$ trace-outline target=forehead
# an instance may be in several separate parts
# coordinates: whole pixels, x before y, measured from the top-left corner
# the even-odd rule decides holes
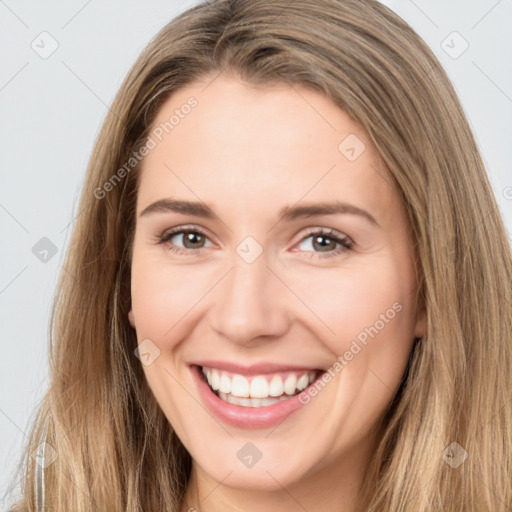
[[[303,87],[282,84],[265,87],[256,87],[231,77],[213,75],[206,80],[193,83],[174,93],[161,107],[152,126],[151,135],[156,145],[144,158],[138,196],[138,213],[151,201],[170,196],[191,200],[201,200],[237,211],[247,209],[256,214],[259,208],[280,210],[283,205],[304,201],[348,200],[368,209],[378,217],[393,216],[400,207],[398,197],[373,145],[364,131],[342,110],[322,94]]]

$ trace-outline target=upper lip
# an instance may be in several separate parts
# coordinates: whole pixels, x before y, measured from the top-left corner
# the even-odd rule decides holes
[[[226,361],[210,360],[203,360],[190,363],[190,364],[210,368],[224,370],[231,373],[240,374],[249,376],[291,371],[315,371],[320,369],[315,367],[284,364],[280,364],[271,362],[261,362],[254,364],[243,364]]]

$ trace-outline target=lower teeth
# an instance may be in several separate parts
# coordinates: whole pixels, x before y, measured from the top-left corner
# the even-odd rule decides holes
[[[229,393],[216,392],[212,390],[220,398],[225,401],[232,404],[247,407],[251,407],[255,408],[268,406],[290,398],[296,395],[288,395],[284,394],[279,397],[255,398],[248,398],[238,397],[233,395]]]

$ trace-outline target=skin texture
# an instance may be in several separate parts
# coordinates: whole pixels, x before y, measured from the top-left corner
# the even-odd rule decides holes
[[[400,384],[414,340],[425,336],[425,316],[417,314],[415,296],[417,285],[409,227],[405,209],[368,137],[349,116],[323,95],[298,86],[276,85],[256,88],[233,76],[212,76],[176,92],[161,108],[154,126],[164,122],[192,96],[199,102],[144,159],[137,203],[137,217],[132,266],[132,309],[129,316],[140,343],[147,338],[159,348],[161,354],[143,370],[157,401],[193,459],[192,478],[183,512],[192,507],[202,511],[304,511],[354,510],[354,500],[375,447],[378,422]],[[222,423],[203,408],[187,363],[207,358],[251,364],[266,361],[328,370],[366,327],[383,325],[359,351],[311,401],[274,428],[247,430]],[[319,215],[290,221],[279,220],[282,207],[337,200],[345,202],[370,212],[378,226],[356,214]],[[139,218],[139,213],[156,200],[170,198],[208,203],[218,217],[208,219],[172,212],[153,213]],[[201,228],[207,234],[189,243],[181,233],[165,243],[158,244],[160,234],[176,227]],[[250,235],[264,251],[254,262],[248,263],[237,254],[236,247]],[[350,250],[328,238],[315,245],[309,229],[334,229],[340,238],[349,237],[353,244]],[[254,443],[263,456],[251,469],[242,465],[236,454],[247,442]],[[366,145],[357,159],[350,161],[339,144],[351,133]],[[401,310],[386,322],[376,323],[394,304]],[[170,250],[173,246],[185,251],[181,255]]]

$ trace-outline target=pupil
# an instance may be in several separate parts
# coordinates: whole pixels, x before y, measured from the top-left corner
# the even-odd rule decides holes
[[[193,248],[198,246],[193,244],[195,242],[197,243],[198,238],[199,240],[199,247],[202,235],[192,232],[187,232],[184,238],[184,244],[186,248],[188,246],[187,245],[191,243]]]
[[[313,243],[316,249],[317,248],[319,248],[321,252],[328,252],[328,249],[332,248],[332,246],[335,242],[327,237],[322,235],[318,236],[316,236]],[[331,241],[323,244],[321,244],[317,247],[315,244],[321,240],[329,240]]]

